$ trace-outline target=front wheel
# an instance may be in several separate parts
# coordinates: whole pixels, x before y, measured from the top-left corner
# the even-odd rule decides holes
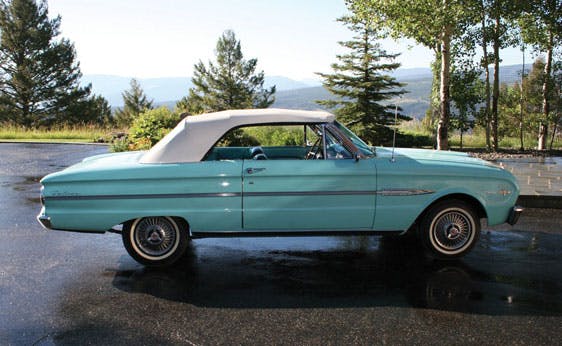
[[[419,228],[420,236],[426,248],[439,258],[457,258],[462,256],[471,250],[478,238],[480,233],[480,221],[472,206],[462,201],[458,200],[446,200],[436,204],[429,209],[423,218]]]
[[[173,264],[185,253],[189,240],[187,229],[187,225],[177,221],[170,217],[159,217],[146,217],[137,219],[124,225],[122,236],[124,245],[128,253],[138,262],[145,265],[154,266],[165,266]]]

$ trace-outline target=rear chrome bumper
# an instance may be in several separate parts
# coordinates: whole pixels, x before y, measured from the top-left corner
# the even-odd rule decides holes
[[[37,221],[46,229],[52,229],[51,221],[50,217],[49,217],[45,215],[43,209],[37,217]]]
[[[43,227],[44,228],[48,230],[59,231],[73,232],[86,233],[104,234],[106,231],[99,231],[79,230],[67,229],[53,228],[50,217],[46,215],[44,210],[40,210],[42,211],[37,215],[36,219]],[[108,231],[106,232],[111,232],[118,233],[118,232],[111,230],[106,230]]]
[[[38,221],[44,228],[48,229],[52,229],[50,217],[48,217],[43,215],[39,215],[37,218]]]
[[[507,223],[511,225],[515,225],[524,209],[523,207],[518,206],[514,206],[510,211],[508,218]]]

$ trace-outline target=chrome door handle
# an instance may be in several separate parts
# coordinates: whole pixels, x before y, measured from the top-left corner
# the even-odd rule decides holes
[[[264,171],[267,168],[247,168],[246,171],[247,174],[252,174]]]

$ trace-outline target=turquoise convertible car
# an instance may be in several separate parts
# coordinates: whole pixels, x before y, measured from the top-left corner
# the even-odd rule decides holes
[[[149,151],[97,155],[42,179],[41,199],[43,207],[37,218],[44,227],[57,230],[103,233],[107,231],[121,232],[125,248],[134,259],[145,265],[169,265],[181,257],[191,239],[205,237],[255,236],[337,235],[366,234],[390,235],[416,233],[423,244],[434,256],[445,258],[455,258],[466,254],[479,238],[481,219],[486,218],[489,225],[516,223],[522,209],[515,206],[519,191],[516,180],[510,173],[493,164],[461,153],[414,149],[395,149],[369,146],[335,119],[331,113],[278,109],[236,110],[187,117]],[[266,125],[271,134],[290,133],[292,145],[274,146],[263,143],[233,147],[224,145],[223,137],[263,130]]]

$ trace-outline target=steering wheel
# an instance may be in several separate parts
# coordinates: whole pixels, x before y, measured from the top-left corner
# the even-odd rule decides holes
[[[305,156],[305,160],[314,159],[319,159],[321,156],[321,149],[320,140],[323,138],[319,137],[313,144],[308,152]]]
[[[250,158],[254,160],[267,160],[267,156],[266,156],[264,151],[262,147],[261,146],[257,146],[249,149]]]

